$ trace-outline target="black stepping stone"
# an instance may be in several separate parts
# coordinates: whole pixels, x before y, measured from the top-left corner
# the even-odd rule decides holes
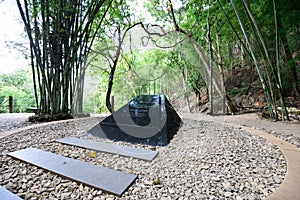
[[[22,200],[22,198],[21,198],[15,194],[4,188],[5,187],[0,186],[0,199],[3,200]]]
[[[132,174],[129,174],[115,170],[100,166],[94,165],[89,163],[66,157],[45,151],[33,148],[29,148],[13,152],[8,154],[8,155],[52,172],[72,180],[80,182],[98,189],[100,189],[113,194],[120,195],[133,183],[137,176]]]
[[[144,160],[149,161],[153,160],[158,153],[157,151],[154,151],[138,148],[114,144],[102,142],[99,142],[85,139],[73,137],[68,137],[57,140],[58,142],[70,145],[72,145],[84,148],[108,153],[121,155],[124,156],[131,157]]]

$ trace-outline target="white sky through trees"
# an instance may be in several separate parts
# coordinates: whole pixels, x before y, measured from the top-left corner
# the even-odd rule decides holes
[[[25,57],[21,51],[14,48],[14,43],[22,44],[24,48],[29,49],[29,44],[28,46],[27,38],[25,38],[24,26],[21,20],[16,1],[10,0],[0,0],[0,73],[10,73],[18,69],[29,69],[29,65],[30,61],[28,58],[26,61]],[[20,49],[20,47],[17,48]]]
[[[15,0],[0,0],[0,73],[10,73],[18,69],[29,69],[30,61],[29,56],[26,60],[24,54],[29,54],[28,50],[29,48],[28,39],[26,38],[26,34],[24,30],[24,25],[21,19],[17,5]],[[150,20],[152,24],[156,20],[154,20],[146,10],[144,7],[144,1],[135,1],[136,5],[129,1],[129,4],[135,12],[138,18],[142,17],[142,18],[146,19],[146,23],[149,23]],[[178,7],[176,0],[176,7]],[[22,50],[25,51],[22,54]]]

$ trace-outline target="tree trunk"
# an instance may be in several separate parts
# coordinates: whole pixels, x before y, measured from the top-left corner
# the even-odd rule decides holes
[[[55,1],[43,0],[24,0],[23,5],[17,0],[17,5],[29,39],[32,61],[33,79],[37,82],[39,89],[39,100],[37,96],[37,91],[35,91],[37,105],[39,114],[48,114],[69,113],[69,108],[73,112],[74,76],[81,76],[81,74],[74,74],[74,72],[80,73],[81,69],[74,70],[75,67],[84,67],[83,63],[88,54],[99,29],[100,29],[102,22],[113,1],[106,2],[105,0],[93,1],[86,1],[79,0],[75,2],[60,0]],[[104,12],[97,12],[102,8]],[[33,87],[37,88],[37,84]]]
[[[106,94],[106,106],[110,113],[111,112],[112,114],[112,108],[111,101],[110,103],[112,89],[113,85],[114,75],[116,68],[116,66],[117,62],[116,62],[111,69],[109,76],[108,85],[107,91]]]
[[[198,44],[193,38],[191,34],[187,31],[180,28],[176,21],[174,12],[172,4],[173,3],[169,0],[169,4],[170,6],[173,23],[175,27],[175,31],[182,33],[187,36],[187,37],[195,50],[199,58],[203,65],[206,72],[206,75],[209,75],[212,71],[210,67],[210,61],[207,61],[204,54]],[[214,88],[219,96],[222,97],[226,94],[224,85],[224,82],[219,83],[220,81],[215,79],[217,78],[213,76],[211,78],[211,84]],[[209,92],[211,93],[213,92],[211,88]],[[211,85],[207,83],[205,83],[208,85]],[[223,85],[223,86],[219,86],[222,85]]]
[[[282,58],[284,58],[284,62],[287,63],[287,66],[289,70],[293,87],[293,91],[296,96],[299,97],[300,93],[300,86],[298,77],[296,67],[296,63],[294,62],[290,62],[292,63],[289,65],[290,61],[293,61],[294,59],[290,50],[288,43],[288,41],[285,35],[283,34],[281,34],[280,37],[280,39],[283,45],[282,46],[285,56]],[[279,29],[283,29],[283,27],[279,19],[278,23],[278,27]]]
[[[235,5],[234,0],[231,0],[231,4],[237,17],[240,27],[242,31],[247,44],[252,58],[255,66],[257,70],[261,83],[265,93],[268,104],[268,106],[270,114],[271,117],[274,118],[274,114],[273,109],[274,105],[271,100],[271,95],[267,84],[264,78],[261,70],[259,66],[255,55],[254,54],[253,50],[248,37],[245,30],[239,15]]]
[[[185,99],[188,110],[188,113],[191,113],[191,109],[190,105],[189,96],[187,85],[187,70],[185,70],[182,66],[181,71],[182,77],[182,81],[184,93],[184,99]]]
[[[213,93],[213,81],[212,83],[213,77],[213,53],[211,37],[210,28],[210,0],[208,0],[208,12],[206,21],[207,23],[207,32],[206,36],[209,49],[209,75],[210,81],[209,85],[210,91],[209,95],[210,105],[210,114],[212,115],[214,114],[214,110]]]

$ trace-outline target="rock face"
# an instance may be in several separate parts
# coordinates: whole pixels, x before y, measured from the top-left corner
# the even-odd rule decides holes
[[[102,138],[107,138],[111,140],[122,141],[158,146],[166,146],[179,129],[182,124],[182,121],[168,100],[165,95],[140,95],[129,102],[118,110],[113,113],[91,129],[87,131],[87,134]]]

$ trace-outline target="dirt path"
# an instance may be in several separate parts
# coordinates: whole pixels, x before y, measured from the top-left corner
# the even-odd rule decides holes
[[[241,116],[235,115],[226,117],[226,122],[237,123],[244,126],[251,127],[255,127],[262,130],[273,131],[278,132],[282,134],[291,134],[295,137],[300,138],[300,123],[284,122],[280,121],[276,122],[269,120],[265,119],[261,119],[255,114],[246,114]]]
[[[29,122],[28,123],[28,118],[33,115],[35,114],[33,113],[2,113],[4,114],[0,114],[0,132],[2,132],[6,131],[23,127],[28,126],[33,124]]]
[[[293,144],[294,144],[300,148],[300,123],[292,122],[280,122],[282,121],[275,122],[271,120],[262,118],[259,118],[257,114],[252,114],[254,113],[249,114],[237,115],[216,116],[212,116],[203,114],[191,113],[192,114],[187,113],[183,113],[182,115],[183,119],[185,117],[192,118],[200,120],[217,122],[218,123],[231,123],[244,126],[261,130],[270,133],[287,141]]]

